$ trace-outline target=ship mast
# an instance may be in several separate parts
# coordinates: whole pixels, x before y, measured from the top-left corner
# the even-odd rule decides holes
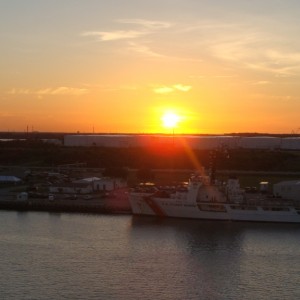
[[[226,157],[224,158],[229,158],[229,154],[226,145],[222,145],[210,151],[209,158],[209,170],[210,184],[213,185],[215,184],[217,168],[217,159],[221,156]]]
[[[217,149],[214,149],[210,151],[209,158],[209,173],[210,183],[212,186],[215,182],[216,176],[216,163],[217,153]]]

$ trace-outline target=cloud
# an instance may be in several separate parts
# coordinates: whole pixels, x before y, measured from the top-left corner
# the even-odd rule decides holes
[[[251,64],[250,67],[254,69],[272,73],[279,77],[286,77],[295,75],[299,74],[300,68],[300,52],[294,52],[276,49],[267,49],[263,54],[263,60]]]
[[[246,19],[236,23],[219,20],[211,19],[177,25],[177,30],[176,34],[186,41],[190,47],[194,47],[203,58],[207,61],[215,61],[216,59],[227,64],[231,67],[264,73],[268,73],[277,77],[284,77],[296,75],[300,73],[300,45],[296,36],[294,38],[290,27],[286,27],[274,20],[269,19],[268,22],[263,22],[259,17],[254,24],[251,18],[251,23]]]
[[[158,21],[154,21],[142,19],[121,19],[117,21],[120,22],[118,23],[139,25],[149,29],[154,30],[164,29],[168,28],[172,26],[172,24],[168,22]]]
[[[158,57],[164,57],[164,55],[158,53],[152,50],[151,49],[151,48],[145,45],[140,44],[131,42],[129,45],[128,49],[132,51],[134,51],[138,53],[149,57],[153,57],[157,58]]]
[[[251,28],[245,25],[242,25],[234,27],[225,27],[219,32],[215,32],[215,30],[208,30],[209,36],[204,36],[203,40],[204,48],[208,50],[215,58],[231,63],[242,68],[269,73],[279,77],[291,76],[299,72],[300,68],[300,55],[299,51],[291,52],[288,46],[289,42],[287,39],[285,42],[283,37],[279,38],[270,32],[260,30],[259,28]],[[211,40],[211,36],[215,37]]]
[[[48,88],[48,90],[50,95],[80,95],[87,94],[89,90],[80,88],[64,87],[58,87],[58,88],[50,90],[50,92]]]
[[[13,89],[7,92],[7,94],[14,95],[35,95],[39,96],[54,95],[70,95],[77,96],[89,93],[87,89],[78,88],[66,87],[58,87],[56,88],[49,88],[36,90],[24,89]]]
[[[256,99],[260,99],[265,102],[266,101],[272,101],[277,103],[280,102],[290,102],[290,101],[294,103],[299,102],[300,98],[300,97],[296,96],[286,95],[278,95],[262,93],[257,93],[253,94],[250,94],[251,97]]]
[[[127,31],[121,30],[117,31],[94,31],[86,32],[82,33],[82,36],[93,36],[97,37],[100,41],[111,41],[125,39],[134,39],[146,34],[148,33],[141,31],[129,30]]]
[[[170,93],[174,91],[174,88],[170,87],[162,86],[164,87],[158,87],[153,89],[154,92],[160,94],[165,94]]]
[[[285,29],[274,21],[267,26],[258,19],[255,24],[246,19],[239,22],[235,22],[210,19],[193,22],[179,23],[173,23],[166,21],[150,20],[144,19],[119,19],[114,21],[114,28],[119,25],[120,29],[88,31],[81,34],[85,36],[93,37],[102,42],[106,42],[122,40],[124,41],[123,47],[129,51],[134,52],[147,57],[154,58],[172,59],[178,61],[193,61],[205,64],[216,63],[222,67],[223,62],[232,69],[242,69],[264,73],[268,73],[274,76],[281,77],[293,76],[300,73],[300,56],[299,45],[296,38],[292,39],[288,31],[286,35],[281,34]],[[277,26],[280,31],[280,35],[273,29]],[[122,47],[119,43],[117,47]]]
[[[270,81],[262,80],[261,81],[257,81],[252,83],[254,85],[267,85],[271,83]]]
[[[12,95],[20,95],[18,94],[25,95],[32,94],[32,92],[30,90],[26,89],[11,89],[11,90],[7,92],[7,94]]]
[[[212,77],[217,78],[233,78],[237,76],[233,74],[231,75],[215,75]]]
[[[172,25],[169,22],[155,21],[140,19],[121,19],[116,21],[116,22],[124,24],[134,25],[139,27],[137,31],[136,29],[124,30],[100,31],[87,31],[80,34],[83,36],[93,36],[97,37],[101,41],[111,41],[125,39],[135,39],[140,37],[146,35],[150,34],[158,30],[168,28]]]
[[[191,90],[192,87],[190,86],[179,84],[178,84],[174,85],[174,87],[175,89],[183,92],[187,92]]]
[[[161,94],[168,94],[177,91],[183,92],[187,92],[191,90],[192,87],[187,85],[177,84],[170,86],[163,86],[157,87],[153,89],[154,93]]]
[[[122,19],[115,21],[118,23],[132,25],[139,28],[124,30],[100,31],[88,31],[81,34],[83,36],[92,36],[96,37],[101,41],[112,41],[130,39],[135,39],[140,37],[146,35],[150,34],[158,30],[165,29],[171,27],[172,25],[171,23],[160,21],[155,21],[140,19]]]

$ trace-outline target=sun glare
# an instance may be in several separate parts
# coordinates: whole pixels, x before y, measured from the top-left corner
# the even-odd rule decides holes
[[[179,121],[180,121],[180,117],[176,114],[172,112],[167,112],[162,116],[162,120],[164,127],[168,128],[172,128],[176,127]]]

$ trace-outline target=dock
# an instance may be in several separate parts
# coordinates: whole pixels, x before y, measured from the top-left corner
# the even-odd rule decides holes
[[[128,198],[127,189],[120,189],[111,194],[107,197],[97,197],[96,195],[90,199],[79,198],[77,199],[64,199],[63,195],[54,195],[54,199],[49,200],[48,198],[28,198],[28,200],[17,200],[16,194],[10,193],[0,194],[0,210],[30,211],[38,211],[61,212],[91,213],[100,214],[131,214],[131,210]]]

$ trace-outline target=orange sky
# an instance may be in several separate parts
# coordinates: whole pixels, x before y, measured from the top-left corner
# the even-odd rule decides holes
[[[180,115],[180,121],[174,129],[174,133],[216,133],[249,132],[288,133],[299,131],[300,92],[300,44],[298,35],[300,24],[298,16],[300,5],[297,1],[268,0],[264,1],[231,0],[222,2],[215,0],[209,2],[187,0],[173,1],[170,8],[170,0],[148,1],[133,0],[126,4],[120,0],[109,3],[103,0],[75,3],[69,0],[59,3],[29,0],[22,2],[12,0],[0,5],[0,131],[25,131],[28,125],[30,130],[43,131],[139,133],[169,132],[173,129],[163,127],[161,117],[168,110]]]

